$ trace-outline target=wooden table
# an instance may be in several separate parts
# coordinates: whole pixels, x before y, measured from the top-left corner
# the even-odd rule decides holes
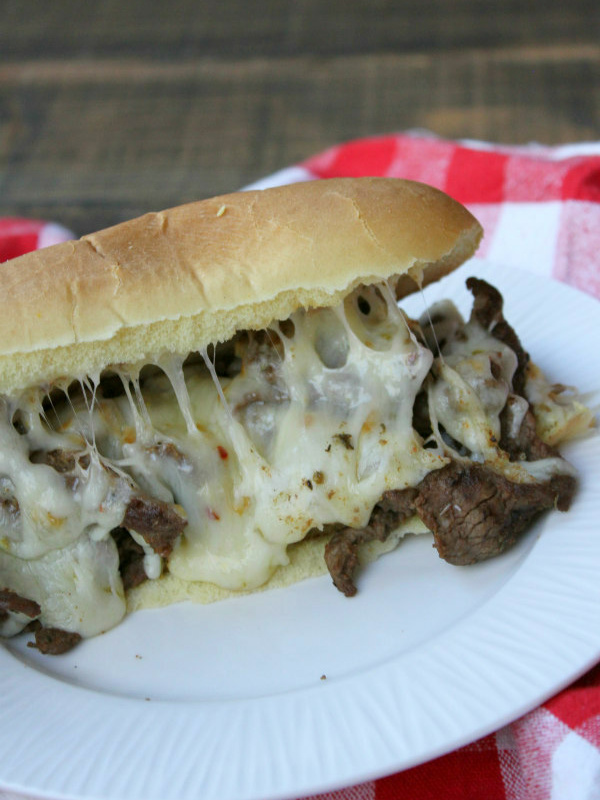
[[[412,128],[427,128],[444,137],[468,137],[512,143],[537,140],[548,144],[600,138],[600,4],[595,0],[491,0],[202,0],[133,0],[95,0],[94,4],[75,0],[0,0],[0,214],[39,216],[60,221],[80,234],[153,209],[235,189],[345,139]]]

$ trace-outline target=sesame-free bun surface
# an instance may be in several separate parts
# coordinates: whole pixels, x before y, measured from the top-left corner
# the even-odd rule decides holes
[[[266,327],[273,319],[285,319],[298,307],[334,306],[359,283],[369,283],[397,275],[412,276],[425,285],[449,272],[473,254],[482,234],[479,224],[463,206],[431,187],[408,181],[380,178],[315,181],[261,191],[235,193],[147,215],[79,239],[29,254],[2,265],[2,292],[0,296],[0,392],[7,393],[32,385],[96,373],[110,364],[149,361],[168,351],[183,354],[232,337],[236,330]],[[400,294],[415,290],[414,281],[405,277],[400,283]]]

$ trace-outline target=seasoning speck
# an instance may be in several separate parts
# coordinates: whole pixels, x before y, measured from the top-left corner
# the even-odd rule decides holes
[[[337,439],[343,444],[346,449],[350,450],[354,450],[353,440],[351,434],[345,433],[335,434],[333,438]]]

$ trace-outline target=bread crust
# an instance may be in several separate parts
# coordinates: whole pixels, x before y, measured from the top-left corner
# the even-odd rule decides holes
[[[230,194],[143,216],[90,235],[17,258],[2,265],[3,291],[0,296],[0,392],[5,394],[34,385],[95,374],[110,364],[152,361],[165,352],[186,353],[232,337],[237,329],[262,328],[274,319],[285,319],[298,307],[334,306],[359,283],[369,283],[396,275],[411,276],[425,285],[451,271],[474,253],[482,235],[481,226],[463,206],[431,187],[405,180],[380,178],[352,178],[310,182],[266,190]],[[401,294],[415,290],[414,280],[405,277],[400,284]]]

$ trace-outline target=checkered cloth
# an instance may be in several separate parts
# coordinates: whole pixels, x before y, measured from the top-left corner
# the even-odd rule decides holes
[[[499,147],[477,142],[449,142],[420,132],[365,139],[343,144],[258,182],[257,187],[328,177],[378,175],[410,178],[435,185],[468,206],[483,224],[486,233],[478,255],[494,261],[558,279],[600,298],[600,143],[547,148],[536,145],[525,147]],[[319,796],[320,800],[600,800],[600,665],[564,691],[515,722],[478,741],[428,763],[394,775]],[[61,227],[17,220],[0,220],[0,261],[70,236]],[[17,795],[0,791],[0,800],[16,800]]]

